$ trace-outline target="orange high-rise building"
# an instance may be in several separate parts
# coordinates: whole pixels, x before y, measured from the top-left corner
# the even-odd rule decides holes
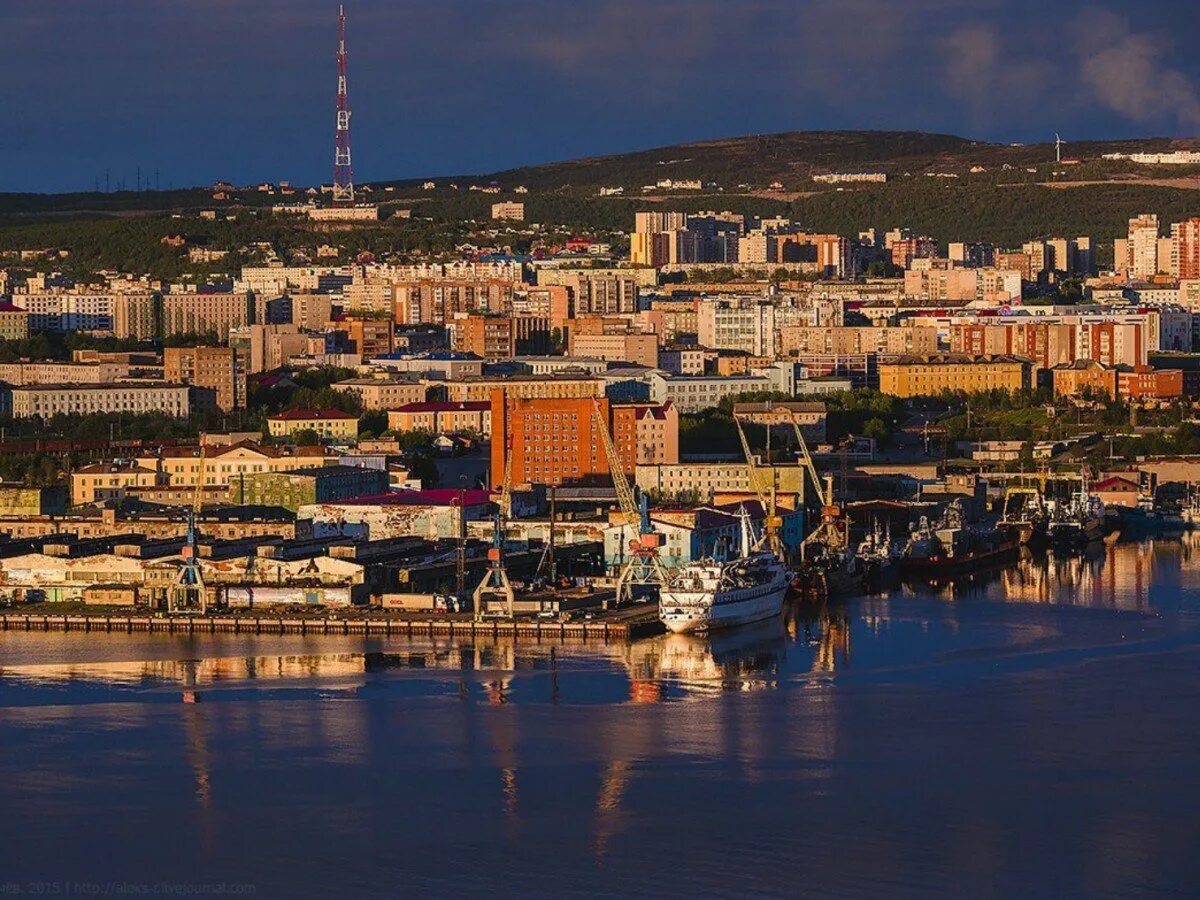
[[[678,413],[673,404],[612,404],[605,398],[516,398],[497,388],[491,395],[491,478],[494,488],[502,486],[507,456],[511,454],[511,483],[556,485],[609,480],[611,472],[594,410],[599,406],[600,418],[608,429],[626,477],[632,478],[639,460],[678,463]]]

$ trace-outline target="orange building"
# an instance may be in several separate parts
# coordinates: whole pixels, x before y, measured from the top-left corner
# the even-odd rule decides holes
[[[1081,360],[1071,364],[1063,364],[1052,368],[1053,390],[1056,398],[1079,397],[1086,395],[1115,399],[1117,395],[1117,371],[1094,361]]]
[[[340,319],[331,323],[331,327],[346,334],[349,352],[361,354],[365,358],[389,354],[394,348],[394,331],[393,322],[390,317],[378,317],[354,315],[345,315]]]
[[[494,488],[502,485],[507,456],[511,454],[511,483],[556,485],[610,480],[611,472],[594,410],[598,405],[601,420],[605,423],[627,477],[631,477],[639,460],[678,462],[678,413],[673,404],[612,404],[605,398],[516,398],[498,388],[491,396],[491,478]]]
[[[185,348],[173,347],[164,349],[164,377],[167,382],[208,389],[214,391],[216,406],[223,411],[234,410],[239,404],[240,393],[237,376],[234,351],[229,347],[216,347],[199,346]]]
[[[511,359],[515,354],[515,339],[512,319],[501,316],[470,315],[452,320],[453,332],[453,349],[460,353],[472,353],[486,360],[496,360]]]
[[[1120,396],[1132,400],[1163,399],[1173,399],[1181,397],[1183,393],[1183,372],[1179,370],[1158,370],[1148,366],[1136,366],[1117,370],[1117,388]]]
[[[1072,324],[1053,322],[1012,322],[997,324],[956,324],[951,327],[951,352],[974,356],[991,355],[1016,355],[1031,359],[1037,369],[1051,369],[1061,365],[1069,365],[1077,360],[1076,329]]]
[[[652,368],[658,365],[658,336],[652,333],[646,334],[583,334],[575,333],[570,336],[570,356],[601,359],[608,361],[624,361]]]

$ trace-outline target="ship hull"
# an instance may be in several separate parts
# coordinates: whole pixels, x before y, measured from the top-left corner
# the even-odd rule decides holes
[[[695,633],[757,622],[779,615],[789,583],[785,578],[764,586],[731,592],[731,596],[719,598],[701,593],[664,590],[660,596],[660,619],[670,632],[680,634]]]
[[[1019,540],[1009,540],[985,550],[969,551],[951,556],[923,557],[907,557],[901,561],[901,572],[904,577],[930,578],[965,572],[988,567],[1005,564],[1018,556],[1021,546]]]

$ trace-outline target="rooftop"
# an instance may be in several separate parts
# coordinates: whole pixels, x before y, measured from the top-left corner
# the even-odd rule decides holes
[[[359,419],[356,415],[332,408],[324,408],[320,409],[291,409],[269,416],[269,420],[286,421],[340,420],[341,421]]]
[[[452,402],[425,401],[406,404],[390,411],[409,413],[467,411],[477,412],[490,410],[491,406],[490,401],[474,401]]]

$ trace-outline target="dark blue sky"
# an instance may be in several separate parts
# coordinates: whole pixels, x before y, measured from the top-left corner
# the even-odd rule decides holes
[[[1047,140],[1060,130],[1066,139],[1200,134],[1200,57],[1192,52],[1200,32],[1200,2],[1187,0],[592,0],[352,0],[347,4],[356,179],[493,171],[504,167],[729,135],[799,129],[868,128],[933,130],[997,140]],[[161,185],[286,179],[306,183],[330,179],[332,144],[336,3],[331,0],[0,0],[0,190],[88,190],[107,168],[133,186],[136,167],[160,171]]]

